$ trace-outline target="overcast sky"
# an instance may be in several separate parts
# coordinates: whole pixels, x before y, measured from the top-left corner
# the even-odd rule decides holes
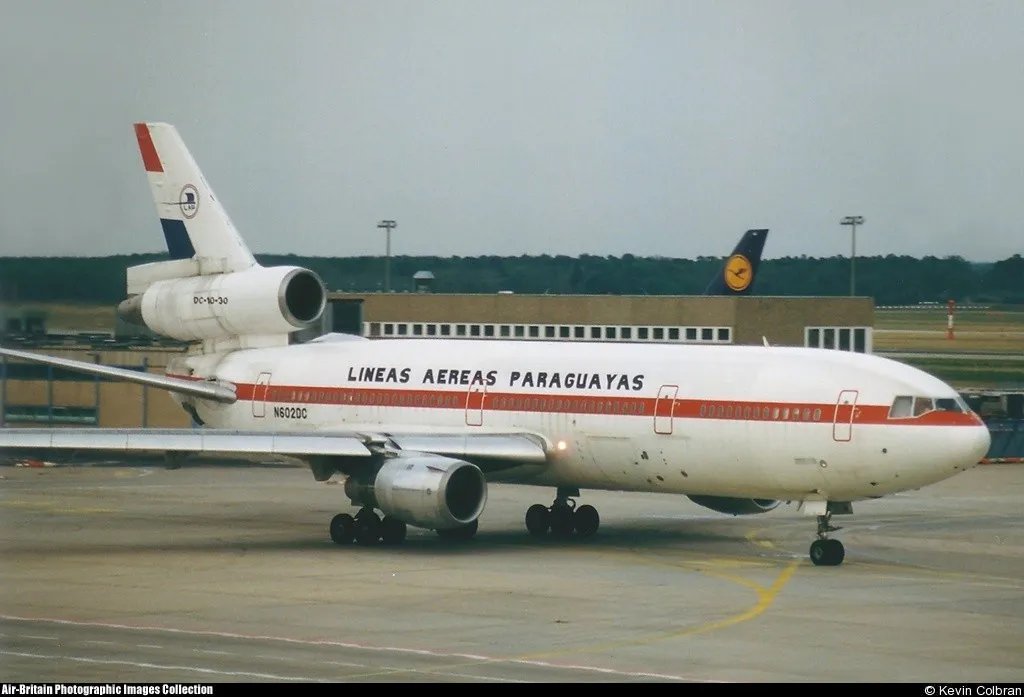
[[[857,235],[858,254],[960,255],[976,262],[1002,259],[1024,249],[1024,1],[935,0],[480,1],[201,2],[6,0],[0,3],[0,255],[98,255],[162,250],[162,238],[131,126],[137,119],[174,123],[254,252],[339,256],[384,253],[379,219],[394,218],[394,254],[480,255],[559,254],[724,256],[747,227],[771,227],[766,257],[849,255],[851,235],[838,219],[857,213],[867,219]]]

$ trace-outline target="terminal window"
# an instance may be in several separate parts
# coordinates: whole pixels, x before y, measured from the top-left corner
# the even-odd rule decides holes
[[[862,353],[871,353],[871,327],[805,327],[805,347],[832,349]]]
[[[647,341],[670,342],[731,343],[731,327],[634,326],[630,325],[540,325],[472,324],[402,322],[398,323],[363,322],[363,335],[370,337],[401,337],[412,336],[502,339],[548,339],[606,341]],[[847,350],[863,351],[870,343],[868,329],[862,328],[807,328],[805,336],[809,345],[823,344],[830,340]]]

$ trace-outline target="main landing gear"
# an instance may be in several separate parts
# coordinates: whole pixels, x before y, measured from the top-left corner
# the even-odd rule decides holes
[[[838,540],[829,538],[828,533],[837,531],[842,528],[831,525],[831,511],[827,511],[824,515],[817,515],[818,537],[810,546],[810,558],[815,566],[837,566],[843,562],[845,555],[844,545]]]
[[[577,507],[573,496],[579,496],[579,489],[559,486],[555,499],[550,507],[539,504],[532,505],[526,512],[525,521],[527,529],[533,537],[543,537],[549,532],[555,538],[568,538],[574,531],[581,538],[589,537],[596,533],[600,523],[598,512],[593,506],[585,505]]]
[[[407,523],[390,516],[380,517],[372,508],[363,507],[353,516],[346,513],[338,514],[331,520],[329,530],[332,541],[340,545],[356,544],[368,546],[380,543],[390,546],[399,545],[405,541],[407,534]],[[450,529],[441,529],[435,530],[439,537],[448,541],[458,542],[470,540],[478,530],[478,519],[471,523]]]
[[[364,507],[354,516],[344,513],[334,516],[330,524],[330,535],[333,542],[340,545],[347,545],[353,542],[365,546],[381,543],[388,545],[398,545],[405,541],[407,530],[407,524],[388,515],[382,519],[370,508]]]

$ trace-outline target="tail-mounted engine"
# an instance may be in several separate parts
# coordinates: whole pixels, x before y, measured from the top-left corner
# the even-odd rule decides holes
[[[117,314],[127,321],[144,325],[160,335],[186,341],[196,341],[250,335],[277,335],[290,333],[311,326],[320,319],[326,304],[326,291],[322,280],[311,270],[290,266],[266,268],[255,266],[242,271],[153,281],[142,292],[121,303]]]

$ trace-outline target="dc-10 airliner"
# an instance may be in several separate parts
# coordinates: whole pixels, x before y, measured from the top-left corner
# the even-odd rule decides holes
[[[118,311],[164,336],[192,343],[189,352],[171,361],[164,376],[7,349],[1,355],[168,389],[202,429],[0,429],[0,448],[187,453],[279,454],[307,461],[317,481],[341,475],[356,514],[341,512],[330,521],[330,537],[339,544],[398,544],[412,524],[453,540],[473,537],[485,507],[489,482],[543,485],[556,489],[552,504],[534,504],[524,514],[529,534],[590,537],[601,521],[594,506],[575,504],[581,489],[675,493],[725,514],[763,513],[788,500],[818,521],[809,556],[815,565],[839,565],[846,556],[831,515],[852,513],[852,502],[921,487],[975,466],[989,446],[989,431],[952,388],[923,371],[884,358],[835,350],[758,346],[427,339],[378,340],[329,334],[306,343],[290,344],[290,333],[312,326],[324,311],[327,293],[319,276],[295,266],[264,267],[257,263],[172,125],[140,122],[135,131],[171,259],[127,269],[128,296]],[[745,290],[752,272],[742,258],[730,258],[728,287]]]

